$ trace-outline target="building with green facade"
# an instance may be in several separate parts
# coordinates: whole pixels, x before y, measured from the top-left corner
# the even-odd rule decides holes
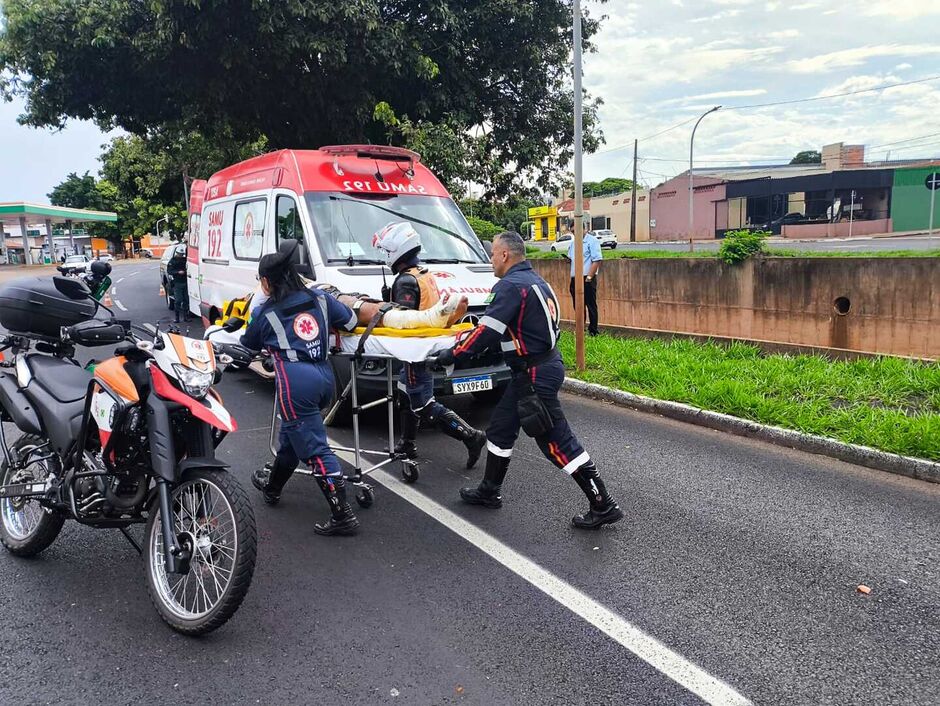
[[[929,224],[931,192],[926,185],[927,178],[934,173],[940,173],[940,165],[926,167],[900,168],[894,170],[891,208],[892,230],[898,232],[926,230]],[[940,194],[936,195],[934,206],[933,224],[935,229],[940,229]]]

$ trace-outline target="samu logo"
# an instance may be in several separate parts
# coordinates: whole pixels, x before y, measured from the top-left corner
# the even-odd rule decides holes
[[[315,318],[308,313],[303,313],[294,318],[293,329],[295,334],[301,339],[305,341],[311,341],[317,339],[319,335],[319,327]]]

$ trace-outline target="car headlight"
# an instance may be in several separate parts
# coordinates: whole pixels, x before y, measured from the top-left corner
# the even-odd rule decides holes
[[[204,398],[214,380],[214,376],[213,372],[205,372],[186,367],[180,364],[173,364],[174,371],[184,391],[188,394],[198,399]]]

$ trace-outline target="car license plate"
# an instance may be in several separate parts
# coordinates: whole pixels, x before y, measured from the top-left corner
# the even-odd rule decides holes
[[[453,394],[460,394],[494,389],[491,376],[487,375],[463,378],[456,378],[452,380]]]

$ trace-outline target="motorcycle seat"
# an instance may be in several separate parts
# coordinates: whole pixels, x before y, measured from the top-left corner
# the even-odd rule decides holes
[[[62,403],[74,402],[84,399],[92,374],[81,367],[60,359],[44,355],[33,355],[28,357],[27,361],[34,377],[31,385],[35,384],[47,391],[53,398]]]

